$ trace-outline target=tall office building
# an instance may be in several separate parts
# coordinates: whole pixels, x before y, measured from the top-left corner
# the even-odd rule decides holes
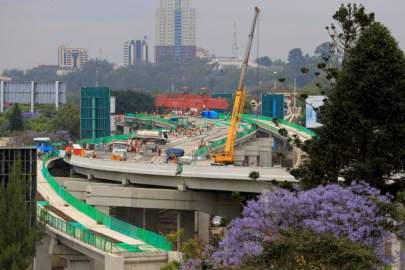
[[[88,51],[87,49],[79,48],[67,48],[63,45],[58,46],[58,66],[61,68],[75,69],[79,69],[83,67],[86,62],[87,64],[88,58]]]
[[[143,40],[132,40],[124,42],[123,47],[123,65],[126,66],[149,62],[149,50],[148,46],[147,37],[145,36]]]
[[[177,61],[186,61],[195,59],[196,55],[196,28],[195,19],[196,21],[195,9],[191,7],[191,0],[160,0],[160,7],[156,12],[156,35],[155,58],[155,62],[159,63],[163,59],[167,57],[173,58]]]

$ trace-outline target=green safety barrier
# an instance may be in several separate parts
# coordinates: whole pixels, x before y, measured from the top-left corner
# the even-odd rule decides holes
[[[157,122],[166,125],[170,126],[172,128],[176,128],[176,125],[168,119],[162,118],[159,116],[153,115],[137,114],[131,113],[127,113],[126,112],[125,117],[133,118],[137,118],[144,121],[148,121]]]
[[[290,122],[283,119],[277,119],[277,121],[281,124],[285,125],[298,130],[312,137],[316,137],[316,133],[302,126],[295,123]],[[243,121],[251,121],[256,119],[268,121],[272,122],[273,120],[273,118],[272,117],[256,115],[243,114],[242,117]],[[259,124],[262,125],[262,123]]]
[[[114,242],[87,229],[65,221],[60,218],[55,216],[51,214],[45,209],[41,206],[46,204],[49,202],[44,201],[38,202],[37,209],[37,219],[41,222],[46,224],[62,232],[67,234],[72,237],[92,246],[100,250],[111,253],[113,252]],[[131,247],[131,250],[133,250],[137,247]]]
[[[167,251],[172,250],[172,244],[163,236],[153,232],[135,226],[103,213],[94,207],[89,205],[73,196],[72,194],[65,190],[63,186],[59,185],[55,180],[53,176],[51,176],[45,164],[51,158],[59,156],[59,151],[55,151],[44,156],[43,165],[41,171],[44,177],[57,194],[65,200],[69,204],[81,212],[85,214],[101,224],[103,224],[107,227],[113,230],[133,238],[138,239],[156,248]]]

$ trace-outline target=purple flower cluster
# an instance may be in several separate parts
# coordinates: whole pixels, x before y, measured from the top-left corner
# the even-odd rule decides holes
[[[219,250],[215,252],[213,258],[216,263],[227,266],[240,264],[248,256],[260,255],[262,251],[262,244],[264,240],[269,240],[273,237],[277,237],[277,232],[281,229],[290,228],[311,230],[321,233],[332,233],[338,236],[345,236],[352,240],[361,242],[377,249],[381,244],[385,233],[384,228],[380,225],[384,217],[380,213],[375,201],[389,202],[391,198],[381,195],[379,190],[371,187],[364,183],[355,183],[350,186],[346,187],[335,184],[317,187],[308,191],[292,192],[280,189],[260,195],[257,200],[249,201],[243,211],[242,217],[234,220],[230,223],[226,237],[220,242]]]

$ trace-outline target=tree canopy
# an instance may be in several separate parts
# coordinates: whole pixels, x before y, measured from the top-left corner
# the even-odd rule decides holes
[[[405,172],[405,103],[405,60],[403,52],[399,49],[397,43],[385,26],[376,22],[367,29],[363,31],[355,47],[351,49],[350,54],[345,61],[337,79],[336,84],[321,111],[321,121],[323,125],[317,131],[318,136],[306,145],[305,150],[310,154],[310,161],[306,162],[297,175],[307,180],[310,185],[320,184],[324,181],[336,181],[340,175],[349,182],[353,180],[364,180],[377,187],[384,187],[386,180],[391,179],[393,174]]]
[[[23,119],[21,114],[21,110],[18,104],[14,104],[11,109],[8,116],[8,124],[9,122],[8,128],[12,131],[18,131],[23,129]]]
[[[21,162],[17,159],[13,164],[9,181],[6,188],[0,183],[0,269],[22,270],[28,268],[35,253],[36,244],[40,237],[40,230],[33,225],[32,218],[29,214],[33,212],[29,208],[31,205],[26,202],[27,181],[22,174]]]

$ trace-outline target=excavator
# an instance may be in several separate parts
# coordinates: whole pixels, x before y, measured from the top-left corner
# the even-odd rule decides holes
[[[217,165],[228,165],[234,163],[234,147],[237,136],[237,132],[238,130],[246,99],[246,95],[245,84],[246,76],[250,54],[251,49],[258,16],[260,12],[259,8],[255,6],[255,13],[252,25],[249,36],[248,43],[244,58],[243,63],[241,67],[241,71],[237,89],[235,95],[234,104],[226,141],[224,151],[220,153],[212,154],[211,158],[212,164]]]

